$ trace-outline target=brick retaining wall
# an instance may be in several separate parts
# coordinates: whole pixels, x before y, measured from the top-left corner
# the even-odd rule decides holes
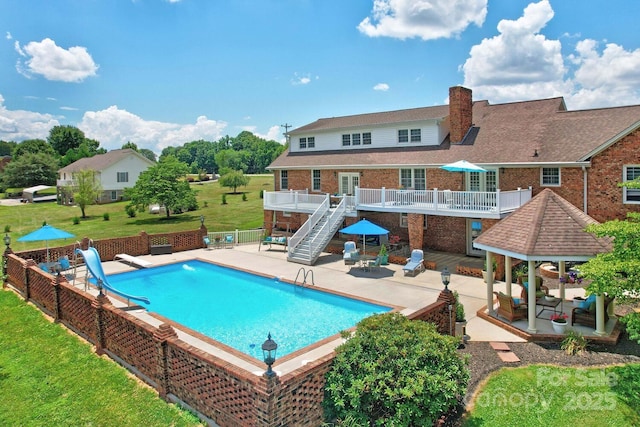
[[[25,254],[5,253],[7,261],[7,280],[25,299],[33,302],[45,312],[94,344],[98,354],[106,353],[117,359],[157,390],[160,396],[166,399],[176,398],[222,426],[316,426],[322,423],[325,376],[331,366],[334,354],[324,356],[280,377],[269,378],[256,375],[181,341],[171,326],[166,324],[155,327],[112,305],[108,297],[91,295],[74,287],[61,275],[54,276],[41,270],[33,260],[20,258]],[[451,293],[442,292],[436,302],[413,314],[412,319],[434,322],[441,333],[448,333],[451,320],[449,310]],[[151,237],[143,233],[128,242],[123,237],[94,242],[104,260],[111,260],[116,253],[127,252],[139,255]],[[193,249],[202,245],[203,228],[194,232],[171,233],[163,234],[177,248]],[[72,246],[49,249],[65,254]],[[26,254],[43,255],[37,251],[26,251]]]

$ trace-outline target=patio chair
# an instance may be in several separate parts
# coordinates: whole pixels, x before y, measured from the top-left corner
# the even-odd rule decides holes
[[[526,319],[528,316],[528,308],[526,303],[516,303],[513,298],[501,292],[493,292],[497,297],[499,305],[497,311],[497,315],[501,316],[513,323],[514,320]]]
[[[536,299],[549,295],[549,288],[543,284],[543,278],[540,276],[536,276]],[[528,301],[528,282],[523,282],[522,285],[521,298]]]
[[[381,256],[377,256],[374,260],[368,261],[366,266],[367,270],[371,271],[375,270],[374,269],[379,271],[380,269],[382,257]]]
[[[233,248],[235,242],[234,241],[234,236],[231,234],[226,234],[224,238],[224,246],[225,248],[229,247]]]
[[[411,257],[407,259],[407,263],[403,266],[403,270],[405,275],[410,274],[413,276],[415,276],[417,272],[421,272],[424,271],[424,263],[423,265],[424,257],[424,252],[420,249],[414,249],[411,254]]]
[[[594,294],[585,300],[586,307],[576,307],[572,309],[571,320],[571,325],[575,324],[579,324],[596,329],[596,319],[595,296]],[[605,296],[604,309],[604,318],[605,324],[609,319],[608,310],[611,303],[615,299]],[[594,297],[590,300],[591,297]]]
[[[206,249],[210,250],[212,245],[211,246],[211,241],[208,236],[204,236],[203,239],[203,241],[206,247]]]

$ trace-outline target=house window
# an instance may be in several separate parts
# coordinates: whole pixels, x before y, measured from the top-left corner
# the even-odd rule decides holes
[[[117,191],[111,191],[111,199],[112,201],[116,201],[117,199]]]
[[[288,171],[284,170],[283,170],[281,171],[280,172],[280,189],[283,190],[288,189]]]
[[[351,135],[349,134],[343,134],[342,137],[342,145],[345,146],[350,146],[351,144]]]
[[[307,140],[307,144],[308,148],[315,148],[315,137],[308,137]]]
[[[321,171],[319,170],[312,170],[312,187],[313,191],[320,191],[321,187]]]
[[[623,202],[631,204],[640,204],[640,189],[635,189],[623,187]],[[623,179],[624,182],[632,181],[636,179],[640,178],[640,165],[634,165],[632,166],[624,166],[624,170]]]
[[[128,172],[117,172],[117,182],[128,182]]]
[[[421,142],[421,129],[411,129],[411,142]]]
[[[306,149],[307,147],[307,138],[299,138],[299,148],[302,149]]]
[[[560,168],[542,168],[541,173],[541,186],[560,186]]]
[[[409,188],[417,190],[426,190],[426,173],[424,169],[400,169],[400,186],[403,188]]]
[[[352,145],[360,145],[361,140],[361,136],[359,133],[355,133],[353,134],[352,135]]]
[[[362,144],[365,145],[371,145],[372,140],[371,136],[371,132],[366,132],[362,133]]]
[[[408,214],[406,213],[401,213],[400,216],[400,227],[404,228],[408,228]],[[427,230],[427,215],[423,215],[423,228]]]
[[[404,130],[398,130],[398,142],[400,143],[404,143],[408,142],[409,138],[408,135],[408,130],[406,129],[402,129]]]

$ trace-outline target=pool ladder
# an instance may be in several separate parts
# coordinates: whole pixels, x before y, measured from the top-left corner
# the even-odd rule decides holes
[[[298,285],[302,287],[309,286],[309,284],[307,284],[307,277],[310,273],[311,279],[311,285],[315,286],[314,275],[313,271],[310,268],[307,272],[304,267],[301,267],[298,272],[295,279],[294,284],[294,285]],[[302,279],[302,283],[298,283],[298,279],[301,273],[302,273],[303,278]]]

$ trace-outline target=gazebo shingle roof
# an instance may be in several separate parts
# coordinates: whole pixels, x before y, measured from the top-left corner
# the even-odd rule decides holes
[[[545,189],[509,216],[480,235],[474,242],[483,249],[525,260],[549,260],[584,261],[598,254],[612,251],[611,238],[601,238],[583,230],[587,225],[599,223],[550,189]]]

